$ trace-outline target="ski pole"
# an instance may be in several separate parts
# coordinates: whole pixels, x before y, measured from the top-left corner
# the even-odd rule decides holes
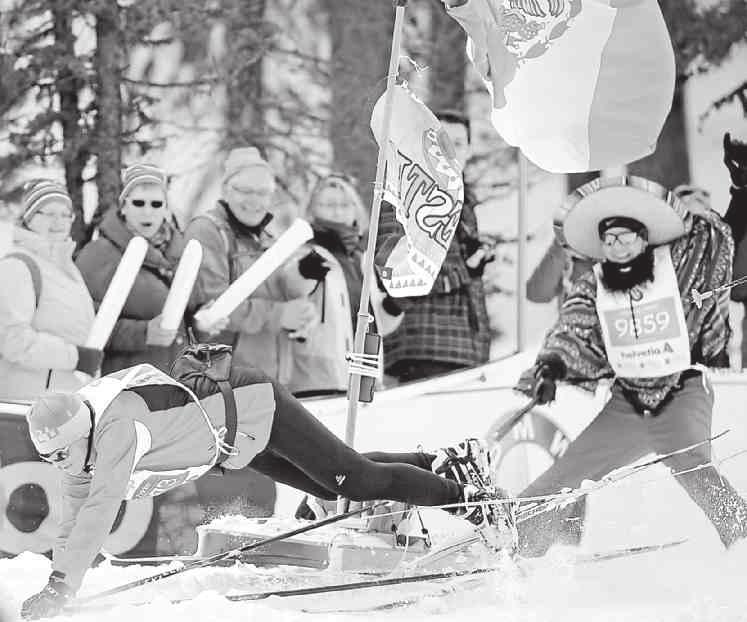
[[[371,506],[363,507],[317,521],[311,524],[273,536],[192,562],[186,564],[182,567],[165,571],[155,575],[136,580],[108,590],[77,600],[74,606],[84,605],[102,598],[114,595],[195,569],[205,567],[230,558],[235,557],[241,553],[260,548],[268,544],[286,539],[342,520],[379,507],[387,503],[382,501]]]
[[[615,470],[587,487],[574,489],[565,493],[561,491],[557,498],[529,505],[526,509],[517,513],[517,522],[521,523],[547,511],[579,499],[608,485],[620,481],[654,465],[662,462],[674,456],[690,451],[720,438],[727,434],[731,430],[727,429],[707,439],[673,451],[658,456],[639,464]]]
[[[694,288],[691,289],[691,299],[697,308],[701,308],[704,300],[711,298],[714,294],[725,291],[742,284],[747,283],[747,276],[743,276],[713,289],[700,293]]]
[[[538,398],[535,396],[525,405],[514,413],[508,415],[501,421],[497,421],[491,428],[487,434],[488,441],[494,443],[501,441],[518,422],[538,404]]]

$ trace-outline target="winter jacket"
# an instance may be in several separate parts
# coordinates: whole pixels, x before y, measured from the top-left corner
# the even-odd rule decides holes
[[[122,391],[104,409],[97,413],[92,439],[94,462],[91,473],[63,474],[60,532],[53,551],[53,569],[65,574],[65,583],[76,591],[104,542],[126,495],[133,470],[155,472],[139,490],[142,496],[155,496],[163,492],[158,473],[211,464],[216,455],[216,437],[214,433],[225,425],[224,403],[216,383],[195,381],[190,386],[200,403],[196,403],[182,385],[165,384],[152,375],[150,380]],[[250,369],[240,369],[233,366],[229,377],[237,407],[239,437],[242,439],[238,454],[243,464],[250,462],[268,444],[275,411],[274,388],[265,376]],[[178,475],[162,479],[168,487],[185,482]],[[125,378],[130,370],[124,370],[111,375],[116,378]],[[85,386],[80,392],[86,397],[86,390],[95,390]],[[241,468],[229,466],[232,458],[223,464],[228,468]]]
[[[102,370],[104,374],[140,363],[149,363],[165,371],[169,369],[172,361],[185,342],[184,331],[180,331],[172,345],[168,347],[146,345],[147,322],[159,315],[162,311],[178,261],[181,247],[181,233],[172,225],[171,238],[163,252],[150,243],[143,263],[105,349]],[[134,237],[116,210],[110,210],[101,223],[98,238],[88,243],[81,251],[76,261],[97,307],[101,303],[129,241]]]
[[[291,370],[291,345],[288,333],[281,325],[282,306],[284,302],[305,296],[312,290],[315,282],[300,278],[297,258],[295,257],[268,277],[231,315],[228,330],[209,340],[234,346],[234,360],[237,365],[251,365],[262,369],[266,374],[284,384],[289,381]],[[263,229],[254,230],[237,222],[227,209],[228,205],[221,201],[216,207],[195,217],[186,228],[184,243],[196,238],[203,246],[203,259],[199,273],[192,302],[198,307],[217,298],[274,242],[274,238]]]
[[[9,252],[27,254],[38,267],[41,278],[40,293],[38,300],[29,268],[19,259],[10,257],[0,258],[0,396],[7,399],[36,399],[45,389],[58,390],[76,389],[82,382],[73,374],[78,361],[77,345],[84,345],[94,319],[94,306],[84,281],[72,259],[73,241],[52,242],[26,229],[17,228],[14,233],[15,241]]]
[[[323,257],[330,270],[309,297],[316,306],[321,321],[304,335],[302,340],[291,340],[291,370],[287,385],[288,389],[295,394],[306,395],[346,391],[348,382],[346,354],[353,351],[354,327],[350,320],[352,308],[349,291],[346,282],[344,270],[338,261],[326,248],[313,244],[312,248]]]
[[[363,281],[362,263],[364,250],[363,243],[356,228],[318,220],[311,224],[314,232],[314,243],[324,248],[333,256],[343,273],[348,290],[352,327],[356,326]]]
[[[709,211],[703,216],[695,216],[691,232],[673,242],[670,247],[671,256],[677,279],[688,332],[692,364],[718,365],[729,340],[729,299],[725,291],[705,300],[700,308],[693,302],[690,292],[694,289],[700,292],[710,291],[723,285],[731,279],[732,270],[733,244],[730,229],[715,211]],[[548,333],[537,360],[537,364],[522,375],[518,388],[525,391],[532,386],[538,366],[544,360],[560,358],[567,367],[567,381],[593,391],[599,379],[616,377],[608,361],[596,307],[597,283],[594,273],[590,271],[580,277],[574,284],[563,305],[558,320]],[[646,410],[657,413],[680,383],[681,372],[658,377],[620,378],[615,379],[635,408],[642,413]]]
[[[747,188],[736,188],[732,187],[730,191],[732,198],[724,219],[731,227],[735,245],[735,253],[733,269],[733,278],[738,279],[747,275],[747,237],[745,233],[747,229]],[[731,289],[731,300],[747,303],[747,284],[741,284]]]
[[[386,373],[397,376],[402,368],[412,361],[436,361],[467,367],[485,363],[489,358],[490,332],[481,275],[472,276],[465,262],[469,255],[468,247],[474,247],[477,239],[477,223],[474,210],[474,201],[466,194],[459,225],[431,291],[428,295],[408,298],[397,298],[396,302],[405,313],[398,329],[384,339],[384,363]],[[383,265],[401,233],[401,224],[397,221],[393,207],[386,202],[382,204],[377,243],[376,264]]]

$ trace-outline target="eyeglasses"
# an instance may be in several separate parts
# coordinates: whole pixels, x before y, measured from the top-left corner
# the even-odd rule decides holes
[[[229,188],[234,192],[246,196],[255,196],[265,198],[271,196],[275,190],[269,189],[260,189],[239,187],[229,184]]]
[[[131,199],[131,203],[134,207],[143,208],[148,202],[153,209],[158,209],[164,206],[164,201],[160,200],[155,200],[149,201],[138,199]]]
[[[49,220],[72,221],[75,219],[75,214],[69,211],[63,212],[49,212],[40,210],[34,215],[41,216]]]
[[[710,199],[710,193],[706,190],[700,188],[694,187],[684,187],[675,191],[677,197],[681,199],[692,196],[697,196],[707,200]]]
[[[70,453],[69,447],[65,447],[46,454],[39,453],[41,459],[49,463],[53,464],[61,462],[65,460],[69,457]]]
[[[602,244],[609,247],[613,246],[616,242],[624,246],[634,243],[639,236],[638,232],[632,231],[625,231],[627,232],[616,233],[604,233],[601,238]]]
[[[354,209],[355,205],[350,202],[342,202],[338,203],[328,202],[321,202],[316,204],[316,209],[323,209],[340,211],[345,210]]]

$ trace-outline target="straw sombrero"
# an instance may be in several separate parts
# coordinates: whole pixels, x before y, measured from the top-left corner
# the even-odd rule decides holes
[[[637,219],[648,229],[648,242],[655,246],[670,242],[684,235],[690,230],[691,222],[686,207],[674,194],[659,184],[643,178],[631,176],[609,178],[598,178],[581,186],[569,195],[555,213],[554,224],[556,236],[561,245],[584,256],[597,260],[604,260],[598,230],[599,221],[610,217],[621,216]]]

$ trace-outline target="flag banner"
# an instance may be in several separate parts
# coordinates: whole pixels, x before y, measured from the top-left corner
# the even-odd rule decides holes
[[[518,147],[532,162],[551,173],[581,172],[622,166],[652,153],[672,103],[675,79],[674,50],[657,0],[468,0],[466,4],[449,10],[449,14],[460,23],[469,36],[467,52],[493,97],[491,119],[498,133],[511,145]]]
[[[383,199],[392,205],[398,222],[402,225],[402,231],[383,265],[379,265],[379,275],[390,295],[399,297],[425,295],[429,293],[439,272],[458,225],[462,207],[464,190],[461,166],[456,160],[454,148],[449,137],[434,114],[404,86],[394,86],[393,107],[388,144],[382,147],[381,140],[386,92],[379,100],[372,111],[371,128],[380,147],[386,149],[386,167]]]

